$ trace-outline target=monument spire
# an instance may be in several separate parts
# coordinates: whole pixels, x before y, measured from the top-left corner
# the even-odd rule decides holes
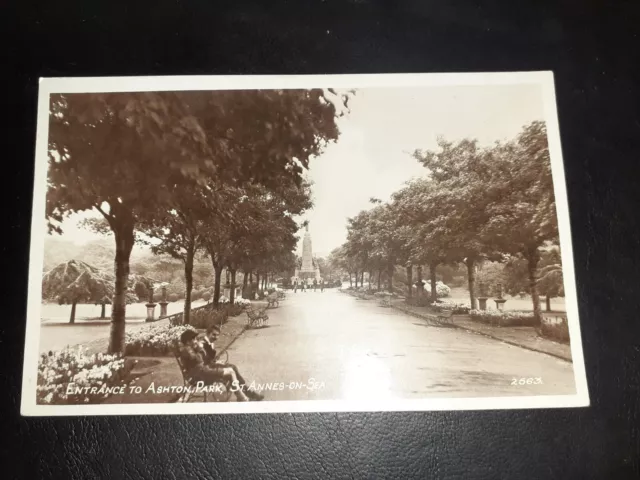
[[[309,222],[306,220],[304,224],[305,228],[305,233],[303,238],[302,251],[302,256],[299,268],[296,269],[294,279],[299,279],[307,283],[314,279],[319,282],[321,279],[319,268],[313,254],[312,241],[309,231]]]

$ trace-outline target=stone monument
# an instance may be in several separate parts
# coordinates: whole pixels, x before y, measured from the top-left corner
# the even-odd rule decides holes
[[[304,282],[309,285],[315,280],[319,283],[321,280],[321,276],[319,266],[312,253],[312,242],[308,224],[305,227],[305,233],[303,238],[302,259],[295,271],[294,277],[291,278],[292,283],[297,282]]]

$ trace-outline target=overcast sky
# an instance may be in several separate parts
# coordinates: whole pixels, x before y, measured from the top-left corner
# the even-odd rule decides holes
[[[544,118],[540,85],[524,85],[467,86],[359,89],[350,103],[350,113],[339,121],[341,134],[336,144],[329,145],[321,156],[311,161],[308,177],[313,183],[314,208],[304,216],[310,223],[314,254],[323,257],[346,240],[346,219],[369,207],[369,197],[375,197],[386,200],[407,181],[414,177],[424,175],[425,169],[409,154],[414,150],[436,148],[437,137],[442,136],[449,140],[458,140],[466,137],[478,139],[482,144],[513,138],[526,123]],[[79,220],[96,214],[87,212],[71,216],[63,222],[64,238],[83,243],[100,237],[76,225]]]
[[[526,123],[543,119],[542,95],[539,85],[516,85],[512,86],[479,86],[366,89],[359,90],[350,105],[351,114],[340,122],[341,135],[337,143],[326,148],[325,153],[311,163],[309,177],[313,182],[314,209],[305,216],[309,220],[314,252],[323,257],[346,240],[346,219],[371,206],[368,198],[375,197],[386,200],[408,180],[425,174],[425,169],[409,154],[416,149],[435,149],[438,135],[450,140],[457,140],[467,137],[478,139],[482,144],[491,144],[497,140],[514,138]]]

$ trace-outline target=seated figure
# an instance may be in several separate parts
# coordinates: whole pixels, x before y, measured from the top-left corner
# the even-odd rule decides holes
[[[241,390],[248,396],[250,400],[258,401],[262,400],[264,396],[247,388],[245,379],[241,375],[237,366],[229,363],[219,363],[216,361],[217,353],[215,349],[215,342],[218,338],[221,332],[219,327],[215,325],[211,325],[207,330],[206,334],[202,340],[202,347],[206,354],[205,363],[214,367],[220,367],[232,369],[239,383]]]
[[[182,347],[180,349],[180,357],[185,370],[190,377],[196,382],[200,381],[209,385],[218,382],[225,383],[230,382],[232,385],[240,383],[234,369],[224,365],[207,362],[207,354],[198,340],[198,334],[191,330],[186,330],[181,336]],[[250,400],[249,396],[242,387],[234,391],[237,400],[242,402]]]

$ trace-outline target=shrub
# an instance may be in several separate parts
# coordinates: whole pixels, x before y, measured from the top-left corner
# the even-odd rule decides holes
[[[543,319],[541,324],[539,333],[542,336],[562,343],[569,344],[570,342],[568,323],[566,318],[560,318],[559,321],[550,321],[550,319]]]
[[[195,330],[193,325],[168,326],[166,325],[157,325],[155,326],[145,327],[133,332],[127,332],[125,338],[125,355],[130,356],[169,356],[173,354],[173,350],[180,345],[180,337],[185,330]]]
[[[501,326],[533,326],[537,325],[533,312],[510,311],[489,310],[470,310],[469,314],[472,320],[484,323]]]
[[[416,306],[421,307],[427,307],[431,306],[432,302],[430,298],[427,294],[424,294],[419,297],[416,295],[410,298],[406,298],[405,301],[408,305]]]
[[[223,308],[213,308],[213,304],[206,307],[192,310],[189,322],[192,327],[199,329],[206,329],[212,325],[220,325],[225,324],[228,318],[228,311]]]
[[[122,356],[102,354],[85,355],[82,347],[68,347],[62,350],[41,355],[38,367],[38,376],[36,394],[37,404],[69,404],[98,403],[109,395],[105,389],[123,384],[132,367],[132,362],[126,362]],[[97,393],[67,395],[67,386],[71,383],[80,388],[89,387],[97,387]]]
[[[226,311],[228,316],[233,317],[235,317],[241,314],[244,310],[244,306],[237,304],[228,304],[223,307]]]
[[[211,298],[211,294],[207,291],[205,291],[201,296],[201,297],[204,301],[208,303],[209,302]]]
[[[191,296],[191,300],[194,301],[201,299],[202,297],[203,292],[198,290],[193,290]]]
[[[450,288],[439,280],[436,284],[436,294],[437,298],[441,298],[448,297],[451,292]],[[431,286],[428,281],[424,286],[424,290],[427,295],[431,295]]]
[[[168,301],[171,302],[175,302],[179,299],[177,294],[170,294],[168,297]]]

